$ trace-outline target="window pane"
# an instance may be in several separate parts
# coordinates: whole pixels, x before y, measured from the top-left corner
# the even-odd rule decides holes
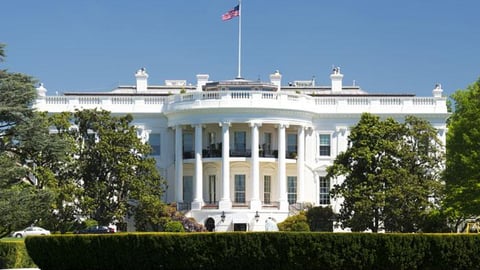
[[[264,176],[264,203],[266,204],[270,204],[271,202],[270,196],[271,194],[271,176]]]
[[[160,134],[155,134],[155,133],[149,135],[149,140],[148,142],[152,149],[151,155],[155,156],[159,156],[160,154]]]
[[[330,193],[329,195],[330,187],[330,181],[324,177],[319,177],[319,189],[320,187],[319,194],[319,204],[330,204]]]
[[[235,175],[235,203],[245,203],[245,175]]]
[[[328,134],[320,134],[319,137],[319,152],[320,156],[330,156],[330,151],[331,147],[330,142],[330,135]]]
[[[246,149],[246,132],[235,132],[234,135],[234,150],[237,151],[245,151]]]
[[[296,203],[297,199],[297,178],[294,176],[288,176],[287,179],[287,184],[288,200],[289,204],[293,204]]]

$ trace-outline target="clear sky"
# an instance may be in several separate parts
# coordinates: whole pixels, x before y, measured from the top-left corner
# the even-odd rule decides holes
[[[435,83],[442,83],[444,94],[449,95],[458,89],[464,89],[480,77],[480,0],[275,0],[242,0],[242,76],[247,79],[269,81],[269,75],[278,69],[283,75],[282,85],[294,80],[310,80],[314,75],[318,85],[330,85],[329,75],[333,65],[340,66],[344,77],[344,85],[352,85],[353,80],[369,93],[413,93],[419,96],[430,96]],[[31,75],[44,83],[49,95],[66,91],[108,91],[119,85],[135,85],[134,72],[144,66],[150,75],[149,84],[161,84],[170,79],[183,79],[195,85],[197,74],[209,74],[211,80],[231,80],[237,75],[238,17],[223,23],[221,15],[236,5],[238,0],[76,0],[3,0],[0,4],[0,43],[5,43],[7,58],[0,68]]]

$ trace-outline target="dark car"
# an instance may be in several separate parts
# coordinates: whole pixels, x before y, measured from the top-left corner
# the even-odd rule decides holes
[[[76,231],[73,233],[80,234],[101,234],[114,233],[114,229],[110,228],[106,226],[92,226],[85,229]]]

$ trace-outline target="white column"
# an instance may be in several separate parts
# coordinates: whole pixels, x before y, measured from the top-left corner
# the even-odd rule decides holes
[[[250,210],[261,210],[261,204],[259,192],[260,185],[259,176],[260,178],[259,149],[259,127],[262,125],[259,123],[250,123],[252,136],[251,143],[251,172],[252,188],[252,192],[250,200]]]
[[[278,174],[279,196],[279,206],[281,211],[288,211],[288,205],[286,176],[286,129],[289,125],[283,123],[278,125]]]
[[[183,202],[183,151],[182,147],[183,143],[183,137],[182,126],[178,125],[175,128],[175,184],[176,182],[175,187],[176,194],[175,198],[177,203],[179,203]]]
[[[202,152],[202,125],[198,123],[195,127],[195,195],[194,199],[192,203],[192,210],[200,210],[203,205],[203,175]]]
[[[229,132],[230,122],[223,122],[219,125],[222,126],[222,197],[219,203],[219,210],[227,209],[231,209],[232,203],[230,197],[230,162],[229,151],[230,153],[229,138],[230,134]]]
[[[305,129],[303,126],[299,126],[298,130],[298,134],[297,155],[297,185],[298,183],[297,190],[297,203],[302,203],[306,200],[304,199],[305,185],[304,180],[305,158]]]

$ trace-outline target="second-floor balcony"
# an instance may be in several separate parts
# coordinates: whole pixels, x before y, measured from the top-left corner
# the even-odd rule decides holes
[[[213,150],[207,149],[202,149],[202,158],[222,158],[222,151],[217,149]],[[231,149],[229,156],[232,157],[246,157],[251,158],[251,149]],[[259,149],[259,158],[278,158],[278,150],[265,150]],[[195,159],[195,151],[183,151],[183,159]],[[288,159],[297,159],[297,151],[285,151],[285,157]]]

